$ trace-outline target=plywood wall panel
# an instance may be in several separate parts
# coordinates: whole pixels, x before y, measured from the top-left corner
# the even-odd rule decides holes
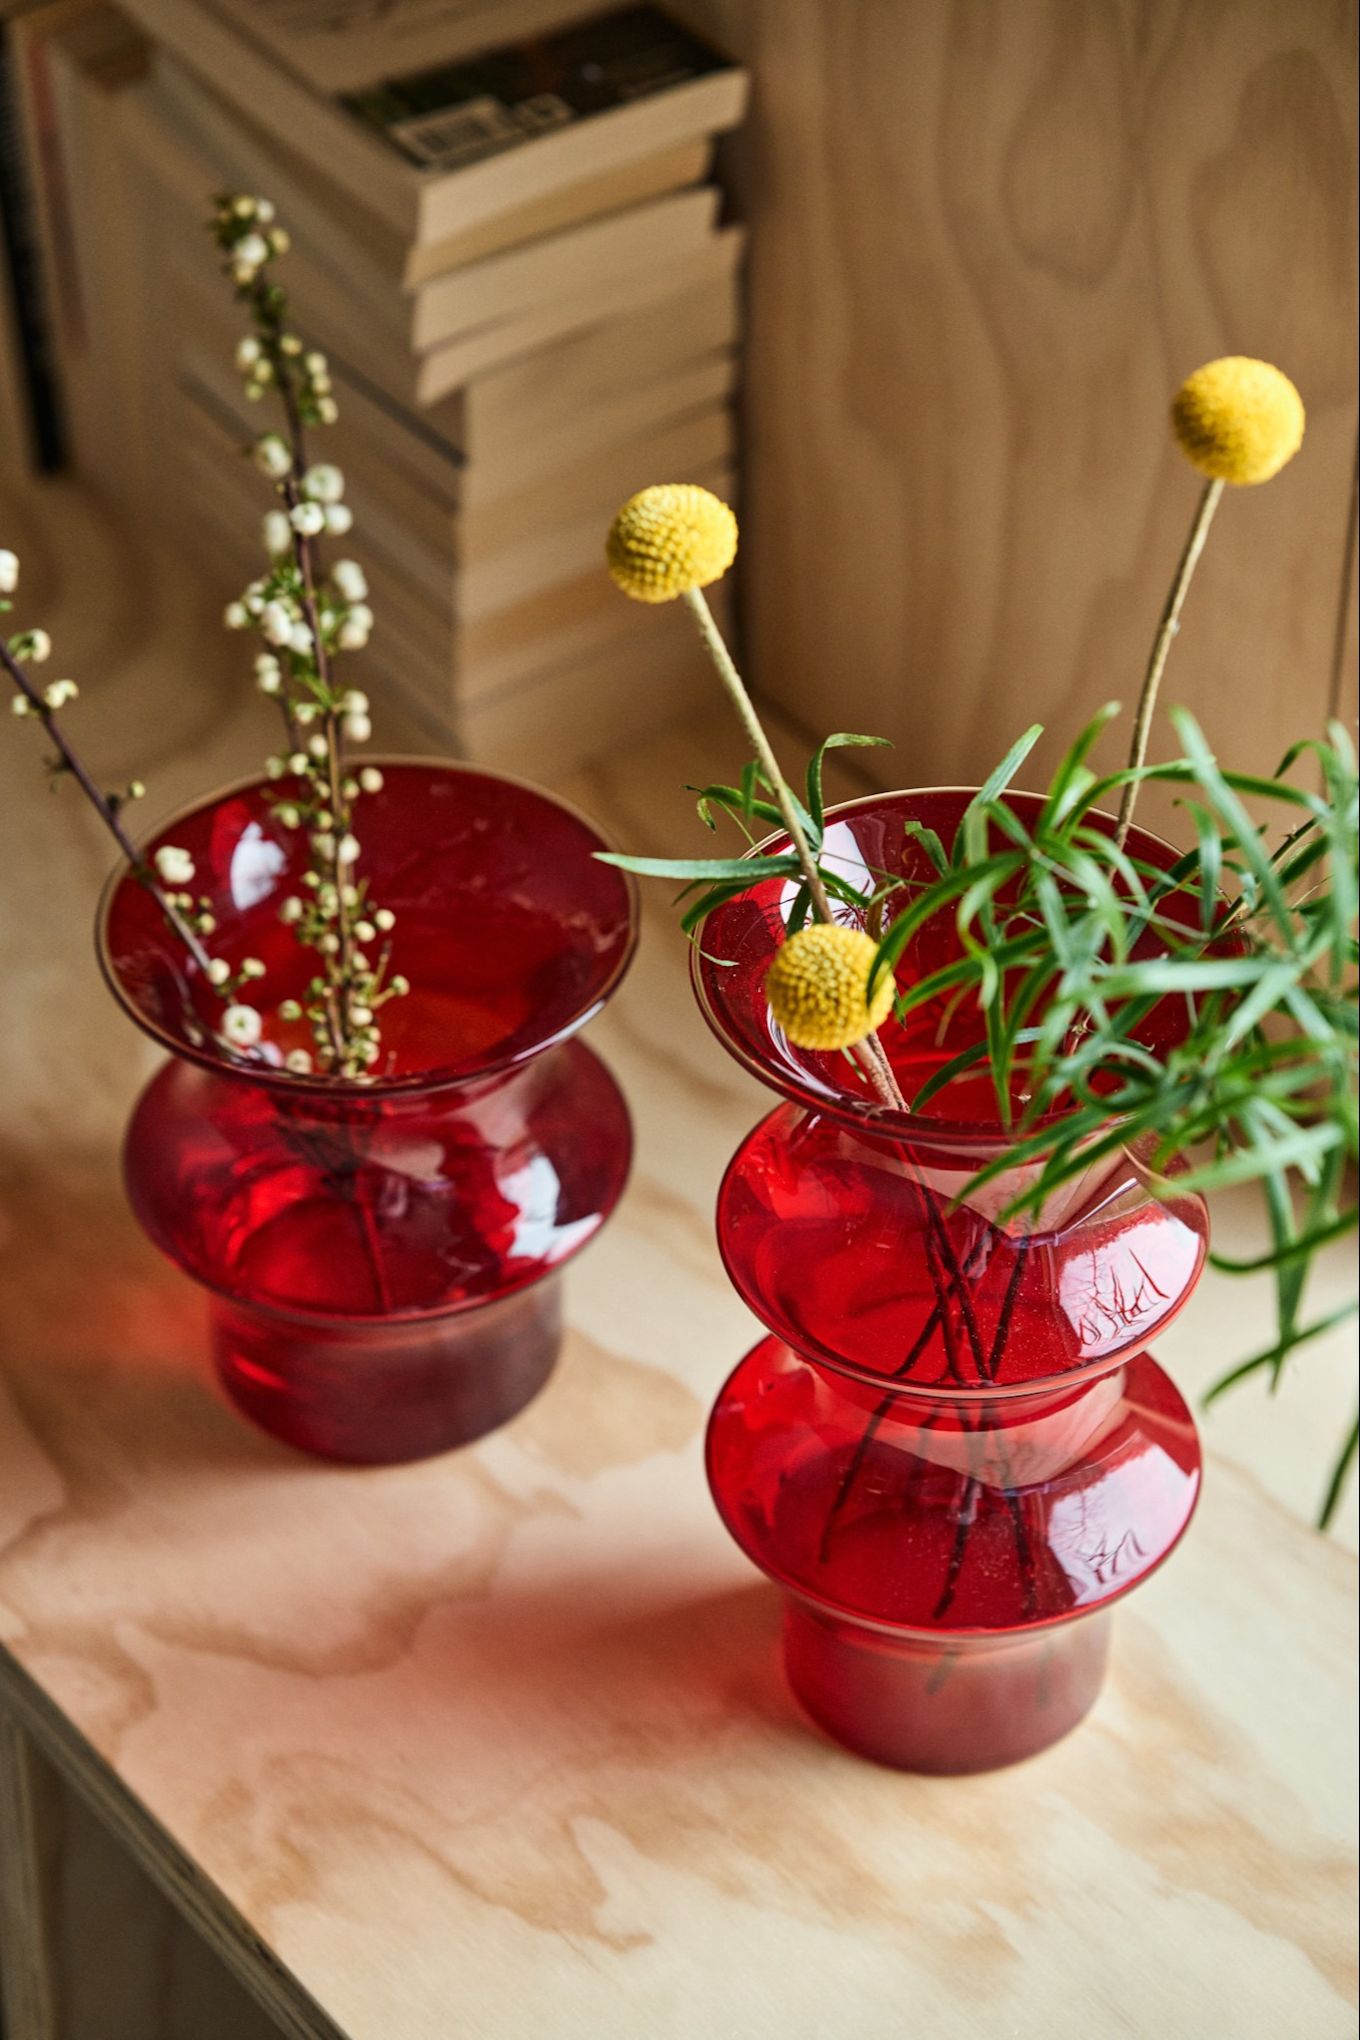
[[[1177,382],[1204,358],[1235,350],[1273,357],[1299,381],[1311,418],[1303,454],[1273,485],[1229,498],[1192,598],[1167,691],[1196,708],[1228,756],[1263,767],[1325,704],[1354,437],[1354,8],[1324,0],[780,0],[689,0],[688,14],[756,65],[755,112],[734,164],[741,205],[752,224],[743,557],[748,656],[756,683],[812,727],[863,727],[893,736],[892,776],[930,782],[971,778],[1033,716],[1059,732],[1111,695],[1131,700],[1193,506],[1196,482],[1168,441],[1165,407]]]

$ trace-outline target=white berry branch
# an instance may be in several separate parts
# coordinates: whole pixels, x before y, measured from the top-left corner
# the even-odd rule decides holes
[[[311,896],[286,899],[281,916],[322,959],[305,1007],[287,1001],[279,1015],[289,1021],[306,1014],[322,1067],[356,1079],[366,1076],[381,1057],[378,1008],[408,989],[404,979],[389,976],[391,912],[371,904],[366,885],[354,875],[360,847],[353,826],[353,803],[362,793],[379,791],[383,780],[375,767],[349,772],[345,744],[365,742],[371,733],[367,696],[334,682],[333,655],[363,648],[373,624],[365,576],[356,562],[342,559],[322,579],[313,546],[323,534],[343,535],[353,525],[340,470],[329,463],[307,464],[306,428],[333,423],[337,414],[326,359],[287,328],[288,297],[270,275],[269,264],[289,247],[268,200],[230,194],[218,200],[212,225],[239,299],[250,308],[254,330],[240,344],[236,359],[252,401],[275,390],[282,406],[284,430],[265,433],[251,448],[257,465],[273,484],[282,504],[264,518],[263,537],[272,565],[224,614],[229,628],[255,630],[269,646],[255,661],[258,687],[282,707],[290,749],[268,761],[271,778],[291,774],[303,784],[298,796],[280,794],[273,809],[285,827],[307,831],[312,861],[303,881]],[[288,1058],[295,1068],[310,1060],[303,1050]]]

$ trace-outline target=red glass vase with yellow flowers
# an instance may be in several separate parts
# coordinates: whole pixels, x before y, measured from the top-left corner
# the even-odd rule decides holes
[[[737,527],[728,508],[695,488],[650,489],[624,506],[609,537],[609,565],[627,594],[690,605],[754,752],[740,783],[702,790],[705,818],[722,808],[756,841],[737,858],[616,860],[683,883],[697,1000],[723,1047],[781,1098],[738,1150],[718,1195],[718,1242],[732,1281],[769,1330],[720,1391],[708,1433],[708,1473],[722,1521],[784,1594],[786,1674],[807,1714],[850,1749],[898,1768],[977,1771],[1033,1755],[1075,1726],[1101,1691],[1113,1604],[1161,1565],[1186,1529],[1201,1489],[1201,1449],[1185,1402],[1147,1347],[1189,1299],[1209,1252],[1205,1193],[1226,1180],[1261,1179],[1277,1227],[1281,1337],[1228,1379],[1278,1364],[1304,1327],[1293,1272],[1354,1217],[1343,1186],[1355,1143],[1353,1035],[1343,1010],[1355,887],[1355,762],[1343,731],[1319,748],[1325,796],[1289,777],[1248,785],[1284,817],[1272,848],[1241,806],[1248,783],[1221,768],[1193,719],[1173,711],[1182,758],[1146,764],[1156,694],[1193,568],[1225,484],[1265,481],[1300,444],[1304,415],[1293,385],[1269,365],[1233,359],[1191,377],[1173,410],[1179,442],[1208,478],[1154,645],[1125,766],[1101,773],[1091,764],[1117,706],[1093,717],[1042,792],[1012,790],[1039,729],[1030,729],[979,788],[877,794],[827,807],[822,782],[828,749],[874,741],[841,734],[821,747],[794,793],[701,595],[734,557]],[[1150,776],[1189,786],[1198,816],[1195,847],[1180,851],[1133,825],[1137,788]],[[1278,1195],[1295,1162],[1303,1163],[1296,1202]],[[1278,1015],[1307,1020],[1280,1050]],[[1306,869],[1305,905],[1288,888]]]

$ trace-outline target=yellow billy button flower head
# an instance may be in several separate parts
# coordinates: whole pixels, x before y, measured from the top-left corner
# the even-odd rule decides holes
[[[1211,479],[1240,486],[1261,484],[1276,475],[1300,448],[1305,428],[1305,410],[1297,388],[1283,372],[1266,361],[1231,355],[1213,361],[1198,369],[1180,388],[1172,405],[1172,422],[1178,442],[1190,463]]]
[[[623,592],[636,600],[656,605],[696,591],[721,578],[735,559],[739,531],[734,513],[720,498],[696,484],[652,485],[630,498],[617,513],[607,537],[606,554],[609,571]]]
[[[783,942],[766,976],[766,993],[771,1013],[795,1047],[827,1051],[852,1048],[882,1025],[892,1010],[895,989],[891,973],[884,971],[870,1003],[867,985],[878,947],[866,932],[830,922],[819,922],[804,927]]]

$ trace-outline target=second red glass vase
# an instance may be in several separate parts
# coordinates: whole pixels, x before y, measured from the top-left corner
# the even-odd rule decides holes
[[[257,1423],[300,1449],[345,1461],[386,1462],[421,1457],[469,1441],[513,1416],[548,1379],[561,1345],[560,1271],[603,1225],[623,1189],[632,1150],[628,1114],[616,1083],[593,1052],[573,1038],[619,984],[635,935],[631,885],[593,856],[603,840],[574,810],[519,782],[463,767],[388,763],[382,790],[361,802],[362,877],[395,917],[392,966],[413,988],[383,1010],[383,1062],[364,1086],[286,1072],[283,1056],[308,1040],[298,1025],[273,1018],[281,1001],[303,997],[313,961],[278,919],[279,901],[298,885],[303,846],[274,820],[264,784],[240,787],[174,820],[156,839],[188,850],[217,923],[211,947],[230,962],[257,955],[266,965],[265,1038],[258,1055],[230,1066],[212,1045],[216,994],[187,964],[147,893],[128,872],[112,881],[101,920],[101,955],[114,990],[140,1024],[173,1053],[141,1097],[128,1130],[124,1168],[133,1208],[155,1243],[211,1293],[215,1367],[233,1402]]]
[[[1208,1229],[1202,1200],[1154,1187],[1143,1151],[1118,1146],[1097,1156],[1037,1212],[1007,1215],[1027,1181],[1024,1168],[1003,1169],[975,1191],[970,1179],[1007,1149],[987,1071],[937,1092],[929,1117],[883,1111],[845,1060],[793,1050],[770,1016],[762,986],[797,887],[769,880],[711,915],[694,971],[700,1004],[726,1047],[786,1098],[738,1150],[718,1199],[719,1242],[733,1283],[770,1331],[726,1383],[710,1422],[707,1468],[719,1511],[740,1546],[784,1590],[786,1674],[809,1715],[856,1752],[921,1772],[978,1771],[1031,1755],[1069,1731],[1095,1701],[1104,1675],[1111,1605],[1161,1563],[1184,1532],[1198,1496],[1201,1457],[1190,1412],[1144,1344],[1179,1311],[1203,1268]],[[823,855],[867,896],[884,871],[915,878],[922,853],[903,825],[919,821],[949,843],[968,793],[876,797],[833,811]],[[906,1096],[967,1042],[957,1013],[927,1008],[880,1035]],[[953,927],[929,924],[898,970],[905,981],[948,962]],[[1143,837],[1134,852],[1160,862],[1163,847]]]

